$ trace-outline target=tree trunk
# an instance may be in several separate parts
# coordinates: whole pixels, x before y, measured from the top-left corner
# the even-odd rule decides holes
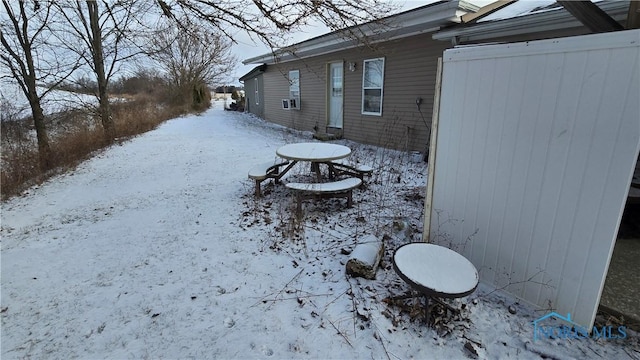
[[[45,118],[41,105],[40,97],[38,96],[36,80],[36,72],[32,49],[32,43],[27,34],[27,16],[24,9],[24,4],[20,5],[21,16],[24,20],[23,29],[23,37],[21,43],[22,49],[24,52],[24,59],[26,67],[23,71],[24,86],[23,90],[28,99],[31,109],[35,128],[38,147],[39,165],[42,170],[48,170],[53,167],[52,154],[46,129]]]
[[[115,125],[111,116],[109,100],[107,90],[108,81],[105,73],[101,31],[99,23],[98,3],[95,1],[87,0],[86,2],[89,16],[89,20],[92,33],[92,42],[93,50],[92,55],[98,86],[99,108],[100,117],[104,132],[104,138],[107,143],[112,143],[116,137]]]
[[[30,100],[30,105],[34,122],[36,133],[38,148],[39,163],[42,170],[47,170],[53,168],[52,154],[46,129],[44,113],[41,107],[39,99],[34,93],[32,98]]]

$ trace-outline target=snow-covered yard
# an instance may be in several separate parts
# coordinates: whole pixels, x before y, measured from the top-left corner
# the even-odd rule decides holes
[[[639,358],[638,335],[628,329],[625,340],[533,340],[533,321],[548,311],[536,311],[499,291],[481,285],[475,293],[453,304],[462,310],[459,316],[445,318],[437,330],[427,327],[408,307],[394,306],[383,300],[409,290],[391,267],[391,255],[399,245],[421,239],[427,164],[415,161],[409,154],[339,140],[353,149],[353,157],[375,168],[366,188],[354,191],[354,207],[347,209],[343,199],[305,202],[303,219],[294,217],[292,197],[282,185],[263,184],[263,198],[253,198],[253,182],[246,177],[250,166],[274,158],[276,148],[284,144],[311,140],[310,134],[290,131],[245,114],[222,111],[222,102],[214,102],[214,108],[201,115],[174,119],[156,130],[109,149],[70,172],[2,204],[1,297],[1,358],[170,358],[220,359],[241,358],[368,358],[383,359],[440,358],[455,359],[472,357],[537,359],[543,356],[559,358]],[[370,233],[385,240],[385,254],[375,280],[348,277],[344,265],[357,241]],[[288,178],[308,177],[308,168],[298,165]]]
[[[53,90],[43,97],[41,105],[45,114],[54,114],[66,110],[82,108],[91,105],[96,106],[97,100],[95,96],[59,90]],[[14,83],[3,82],[0,92],[0,103],[4,104],[3,110],[11,113],[9,117],[13,119],[21,119],[31,116],[31,110],[28,102],[26,98],[19,88]],[[38,87],[38,94],[41,95],[47,90],[43,87]]]

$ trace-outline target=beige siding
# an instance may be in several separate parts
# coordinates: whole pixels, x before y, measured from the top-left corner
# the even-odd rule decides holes
[[[245,95],[245,111],[252,113],[259,117],[264,117],[264,82],[262,74],[259,74],[244,81]],[[256,104],[256,78],[257,80],[258,96],[258,100]]]
[[[448,43],[431,40],[431,34],[425,34],[382,44],[373,49],[363,47],[341,51],[326,55],[269,66],[264,76],[265,84],[265,119],[298,130],[313,131],[315,126],[323,133],[326,129],[327,118],[326,111],[327,63],[334,61],[345,61],[344,80],[344,120],[343,133],[345,138],[364,143],[373,144],[395,149],[424,151],[427,147],[431,120],[437,59],[448,46]],[[383,93],[383,116],[361,115],[363,60],[377,57],[385,57],[385,79]],[[282,110],[281,100],[288,97],[288,83],[287,76],[289,70],[300,70],[301,110]],[[357,63],[356,71],[351,72],[346,68],[349,62]],[[419,110],[416,104],[416,98],[423,98]]]

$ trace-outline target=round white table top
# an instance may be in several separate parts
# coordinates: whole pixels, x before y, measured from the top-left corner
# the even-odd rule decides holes
[[[276,152],[278,156],[290,160],[321,162],[335,160],[347,157],[351,154],[351,149],[346,146],[336,144],[315,142],[311,142],[309,143],[298,143],[288,144],[278,148]]]
[[[463,297],[469,295],[476,289],[479,279],[477,271],[473,264],[463,256],[454,251],[442,246],[422,242],[405,244],[397,249],[393,258],[394,268],[400,277],[416,289],[429,296],[435,296],[449,298]]]

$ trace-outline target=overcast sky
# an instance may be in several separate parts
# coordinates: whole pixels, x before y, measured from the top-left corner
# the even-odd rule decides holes
[[[238,64],[234,72],[230,77],[229,82],[233,84],[240,84],[238,79],[256,66],[256,64],[243,65],[241,61],[250,58],[270,52],[269,47],[262,43],[256,38],[254,42],[246,32],[238,32],[235,39],[239,44],[234,45],[234,53],[238,59]],[[314,25],[307,26],[305,30],[296,33],[291,36],[291,39],[288,43],[292,44],[306,40],[313,37],[327,33],[331,31],[321,24],[317,23]]]

